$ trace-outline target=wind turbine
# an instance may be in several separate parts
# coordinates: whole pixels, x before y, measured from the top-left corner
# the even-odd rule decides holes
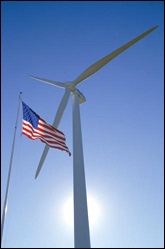
[[[89,67],[84,71],[73,81],[64,83],[36,77],[30,75],[30,77],[43,82],[59,87],[64,88],[65,92],[59,106],[52,126],[57,128],[60,122],[66,107],[71,92],[73,101],[73,177],[74,185],[73,183],[74,191],[74,242],[76,248],[90,248],[90,240],[89,229],[88,214],[86,192],[85,174],[84,167],[83,151],[81,130],[80,115],[79,104],[83,104],[86,100],[84,95],[75,87],[80,83],[95,73],[105,65],[121,53],[134,44],[157,28],[159,26],[155,26],[124,45],[101,59]],[[36,179],[41,169],[49,149],[50,148],[46,145],[40,160],[36,173],[35,177]]]

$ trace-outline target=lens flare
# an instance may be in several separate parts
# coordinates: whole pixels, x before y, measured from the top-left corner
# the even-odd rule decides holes
[[[92,196],[88,195],[87,199],[88,201],[88,211],[89,223],[90,227],[96,226],[99,220],[100,214],[100,206],[97,200]],[[74,220],[73,203],[73,197],[70,197],[64,202],[62,210],[62,215],[63,219],[68,226],[72,228],[74,227]]]

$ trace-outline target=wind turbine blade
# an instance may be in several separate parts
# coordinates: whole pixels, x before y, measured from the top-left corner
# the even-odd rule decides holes
[[[156,26],[151,29],[147,31],[135,38],[129,42],[111,53],[95,63],[89,67],[74,80],[73,83],[75,86],[95,73],[105,65],[121,53],[128,48],[150,33],[158,27],[159,26]]]
[[[29,75],[30,77],[43,82],[54,85],[60,87],[65,88],[65,84],[61,82],[58,82],[46,79],[36,77]]]
[[[35,176],[35,180],[39,174],[44,162],[46,157],[49,150],[49,146],[47,145],[46,144],[40,160],[37,170]]]
[[[66,88],[65,93],[58,108],[54,121],[52,126],[56,128],[57,128],[60,122],[64,112],[70,95],[70,91],[67,89]],[[49,150],[49,146],[47,145],[46,144],[42,155],[36,172],[35,179],[36,179],[42,167],[46,157]]]

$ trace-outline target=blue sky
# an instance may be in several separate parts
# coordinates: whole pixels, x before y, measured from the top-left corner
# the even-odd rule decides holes
[[[164,1],[67,1],[1,1],[1,22],[2,33],[1,42],[2,63],[1,90],[1,208],[3,206],[18,103],[19,92],[23,91],[22,100],[51,125],[53,120],[64,92],[62,89],[31,79],[28,75],[64,82],[73,80],[90,65],[152,27],[159,25],[157,29],[117,57],[95,74],[78,85],[78,89],[83,93],[87,100],[80,107],[87,192],[95,198],[101,210],[99,219],[95,226],[90,228],[91,242],[92,247],[101,248],[150,248],[163,248],[164,242],[164,103]],[[66,223],[61,213],[65,200],[72,196],[73,182],[73,157],[69,157],[66,152],[50,149],[42,170],[37,180],[33,179],[45,144],[38,141],[32,141],[21,134],[22,114],[22,109],[19,116],[7,213],[2,247],[15,248],[56,247],[65,248],[74,246],[73,231]],[[67,145],[72,153],[72,101],[71,97],[58,129],[66,133]]]

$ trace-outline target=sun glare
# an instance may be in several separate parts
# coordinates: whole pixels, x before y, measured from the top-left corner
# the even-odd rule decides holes
[[[89,196],[88,194],[88,211],[89,223],[90,227],[97,225],[100,215],[100,207],[98,202],[93,196]],[[72,228],[74,227],[74,220],[73,215],[74,217],[73,208],[73,197],[69,197],[64,203],[62,209],[62,215],[63,219],[68,226]]]

